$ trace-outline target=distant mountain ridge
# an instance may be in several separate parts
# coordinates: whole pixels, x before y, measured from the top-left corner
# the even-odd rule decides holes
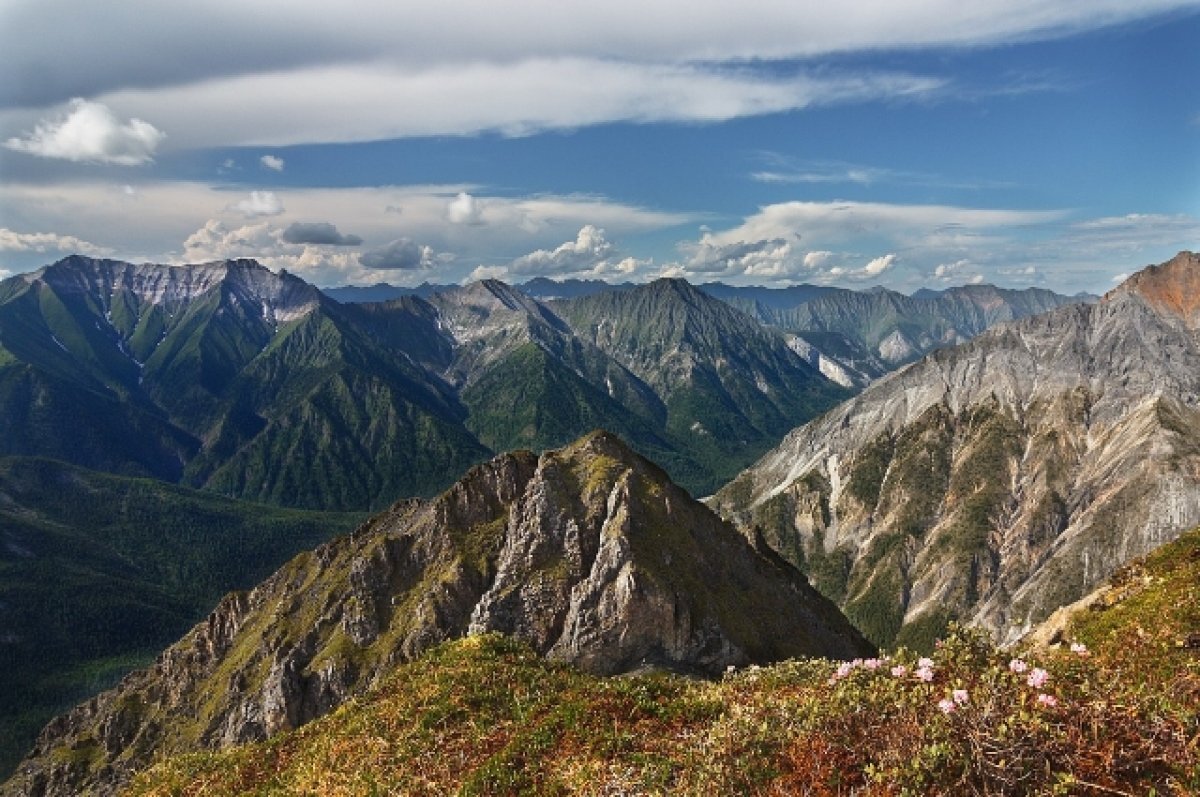
[[[1059,606],[1079,598],[1130,559],[1144,554],[1200,521],[1200,343],[1193,289],[1200,277],[1200,256],[1185,252],[1165,264],[1140,272],[1095,304],[1074,305],[994,328],[960,347],[938,351],[910,367],[880,380],[849,402],[789,434],[782,444],[718,493],[714,504],[725,514],[759,530],[783,556],[803,567],[823,593],[835,599],[877,644],[927,644],[952,618],[978,623],[1003,640],[1017,638]]]
[[[353,532],[292,561],[249,593],[231,594],[203,621],[152,665],[47,726],[32,754],[0,793],[29,795],[110,794],[155,758],[170,752],[194,751],[261,739],[328,713],[405,661],[448,639],[496,631],[519,638],[547,657],[602,675],[654,668],[717,675],[727,667],[807,655],[848,658],[870,655],[874,649],[793,567],[750,543],[611,434],[596,432],[557,452],[506,454],[474,469],[448,491],[429,502],[403,501]]]
[[[716,281],[695,286],[700,290],[732,306],[765,325],[775,327],[790,335],[792,348],[826,376],[844,387],[860,388],[896,368],[916,360],[932,350],[962,343],[996,324],[1034,315],[1068,304],[1093,302],[1097,297],[1084,293],[1068,296],[1040,288],[1007,289],[985,284],[956,286],[939,290],[921,289],[909,296],[880,287],[862,291],[806,284],[780,288],[731,286]],[[609,284],[600,280],[556,280],[540,277],[517,286],[524,293],[540,300],[578,299],[603,293],[627,292],[639,286],[632,283]],[[371,289],[345,288],[325,289],[329,294],[345,301],[364,301],[377,294]],[[432,296],[440,287],[424,285],[416,289],[388,288],[396,293]]]
[[[0,454],[47,456],[110,472],[154,477],[252,500],[323,509],[377,508],[402,495],[429,495],[496,451],[517,447],[545,448],[565,444],[590,428],[609,426],[665,465],[688,489],[709,493],[776,441],[761,434],[731,442],[716,455],[689,422],[690,411],[668,413],[663,397],[606,350],[580,335],[550,306],[496,280],[369,304],[340,304],[291,274],[274,274],[253,261],[241,260],[187,267],[140,265],[73,256],[36,272],[0,282]],[[758,376],[777,394],[786,371],[789,388],[806,397],[788,404],[774,434],[830,406],[846,395],[797,355],[786,352]],[[763,340],[778,336],[745,319],[728,333]],[[729,315],[727,306],[706,297],[692,308],[693,315]],[[758,390],[726,415],[775,404]],[[627,291],[631,303],[655,288],[640,285]],[[684,298],[663,296],[664,308]],[[727,339],[731,352],[743,344]]]

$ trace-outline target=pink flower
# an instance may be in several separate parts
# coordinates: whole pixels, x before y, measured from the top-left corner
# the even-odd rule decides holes
[[[937,703],[938,707],[943,713],[948,714],[952,713],[956,708],[955,702],[949,698],[944,698]]]
[[[952,693],[952,698],[955,704],[963,705],[967,703],[969,698],[967,689],[955,689]]]
[[[934,677],[933,670],[928,667],[919,667],[914,674],[918,679],[924,682],[931,682]]]
[[[918,668],[922,668],[931,669],[934,667],[934,663],[932,659],[927,657],[923,657],[919,659],[917,664]]]
[[[877,658],[866,659],[863,663],[863,667],[869,670],[875,670],[880,667],[882,662]]]
[[[1028,685],[1034,688],[1040,688],[1049,680],[1049,676],[1048,672],[1041,668],[1034,668],[1029,674],[1027,678]]]
[[[1018,658],[1014,658],[1008,664],[1010,671],[1020,674],[1027,670],[1028,666],[1024,661]]]
[[[907,667],[903,665],[897,665],[891,668],[891,674],[893,677],[900,678],[906,675],[908,671]]]
[[[838,667],[834,677],[838,679],[844,678],[848,676],[855,666],[853,662],[842,662]]]
[[[1044,693],[1039,693],[1037,697],[1037,704],[1048,707],[1052,707],[1057,705],[1057,699],[1052,695]]]
[[[1084,643],[1074,642],[1070,646],[1070,651],[1082,657],[1086,657],[1090,655],[1087,647]]]

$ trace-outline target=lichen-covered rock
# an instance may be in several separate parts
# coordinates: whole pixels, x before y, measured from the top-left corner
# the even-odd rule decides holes
[[[131,674],[118,686],[50,723],[14,778],[0,789],[2,795],[110,794],[156,755],[217,747],[266,737],[320,717],[379,679],[395,665],[446,639],[493,631],[514,635],[550,657],[605,675],[650,667],[713,675],[727,667],[803,655],[849,658],[869,654],[874,648],[791,565],[751,543],[615,437],[599,431],[558,452],[506,454],[480,466],[435,500],[399,504],[349,535],[298,557],[250,593],[231,596],[149,669]]]
[[[942,350],[872,385],[857,397],[798,430],[716,495],[713,506],[748,529],[756,527],[780,554],[801,567],[877,644],[927,644],[954,618],[987,627],[1001,641],[1013,641],[1058,608],[1087,594],[1125,563],[1165,543],[1200,520],[1200,256],[1184,252],[1167,263],[1143,270],[1094,305],[1074,305],[994,329],[958,348]]]

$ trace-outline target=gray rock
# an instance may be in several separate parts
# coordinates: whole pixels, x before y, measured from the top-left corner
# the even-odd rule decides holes
[[[1200,256],[1184,252],[1165,265],[1144,270],[1096,304],[1075,305],[998,327],[957,348],[944,349],[873,384],[859,396],[797,430],[716,496],[713,506],[748,529],[757,526],[780,553],[805,569],[877,643],[916,642],[953,617],[988,628],[1000,641],[1014,640],[1060,606],[1082,597],[1128,560],[1145,554],[1200,521]]]

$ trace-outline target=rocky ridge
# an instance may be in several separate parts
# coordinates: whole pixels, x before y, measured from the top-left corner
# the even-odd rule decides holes
[[[744,308],[756,319],[794,336],[819,354],[815,362],[827,376],[843,385],[860,387],[939,348],[961,344],[996,325],[1045,312],[1064,305],[1095,300],[1088,296],[1068,297],[1043,289],[1010,290],[988,285],[967,285],[939,291],[922,290],[911,296],[880,288],[863,291],[828,289],[793,307],[772,306],[759,302]]]
[[[494,630],[518,637],[546,656],[604,675],[655,667],[710,676],[732,666],[810,654],[842,658],[868,655],[872,648],[794,568],[744,538],[610,434],[597,432],[558,452],[506,454],[476,468],[436,500],[402,502],[350,534],[295,559],[251,592],[228,595],[210,616],[146,669],[46,726],[34,750],[0,795],[110,794],[155,756],[261,739],[323,715],[385,675],[394,666],[447,639]]]
[[[1086,594],[1126,562],[1161,545],[1200,521],[1200,338],[1191,304],[1200,258],[1187,252],[1135,276],[1096,304],[1071,306],[996,328],[962,346],[940,351],[874,384],[856,398],[789,434],[783,443],[716,495],[715,508],[750,528],[757,526],[780,554],[801,567],[877,644],[927,644],[953,618],[988,627],[1001,641],[1014,640],[1057,608]]]

